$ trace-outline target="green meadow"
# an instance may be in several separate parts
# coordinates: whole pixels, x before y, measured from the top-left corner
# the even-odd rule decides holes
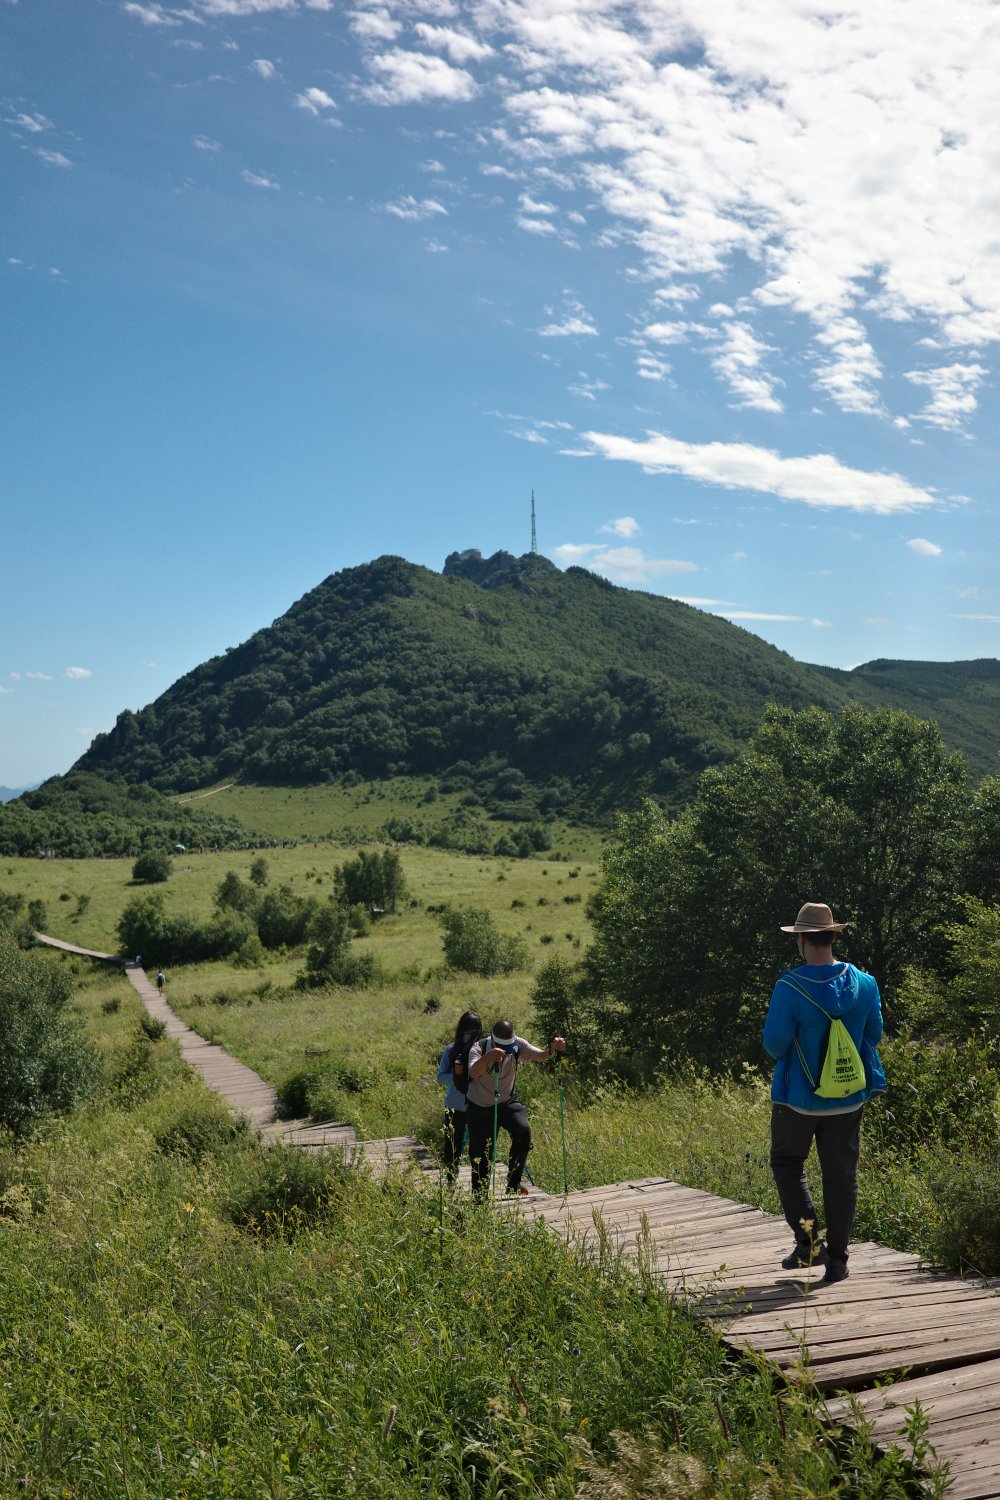
[[[331,1154],[316,1156],[258,1144],[180,1062],[175,1046],[143,1035],[139,1003],[123,975],[85,960],[53,956],[43,961],[72,969],[76,982],[75,1007],[102,1060],[102,1085],[92,1102],[69,1117],[46,1120],[26,1142],[0,1138],[0,1493],[56,1500],[247,1500],[327,1500],[331,1495],[389,1500],[593,1500],[680,1496],[688,1500],[799,1500],[803,1497],[901,1497],[943,1493],[940,1479],[922,1480],[899,1450],[875,1454],[862,1428],[829,1427],[810,1395],[786,1386],[762,1362],[732,1359],[711,1332],[662,1295],[648,1262],[630,1263],[607,1241],[586,1259],[513,1214],[439,1199],[436,1183],[405,1174],[378,1182]]]

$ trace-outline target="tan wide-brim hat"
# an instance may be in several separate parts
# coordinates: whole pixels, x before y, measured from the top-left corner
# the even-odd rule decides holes
[[[792,934],[816,932],[840,932],[846,929],[848,924],[835,922],[829,905],[817,903],[806,903],[800,909],[794,924],[780,927],[781,932]]]

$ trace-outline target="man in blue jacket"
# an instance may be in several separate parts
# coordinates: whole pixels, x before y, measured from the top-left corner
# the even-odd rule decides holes
[[[780,930],[793,935],[803,964],[781,976],[774,987],[763,1032],[763,1047],[777,1061],[771,1088],[772,1109],[770,1162],[785,1216],[795,1236],[795,1247],[781,1265],[787,1269],[815,1264],[825,1265],[824,1284],[839,1282],[848,1276],[848,1245],[856,1209],[861,1117],[866,1099],[886,1086],[876,1049],[883,1030],[879,991],[874,978],[848,963],[833,960],[833,941],[848,924],[835,922],[829,905],[808,902],[800,909],[795,923]],[[865,1066],[866,1084],[858,1092],[841,1099],[820,1098],[815,1091],[832,1017],[841,1018]],[[819,1223],[806,1176],[805,1162],[814,1138],[821,1168],[826,1219],[826,1243],[819,1234]]]

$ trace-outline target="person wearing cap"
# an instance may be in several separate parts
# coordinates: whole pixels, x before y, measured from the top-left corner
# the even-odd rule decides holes
[[[526,1194],[528,1190],[520,1184],[531,1143],[531,1131],[526,1108],[516,1095],[516,1073],[520,1061],[548,1061],[554,1054],[566,1051],[565,1039],[557,1036],[547,1048],[537,1048],[515,1033],[511,1021],[502,1020],[495,1023],[490,1035],[474,1044],[469,1053],[469,1081],[467,1099],[467,1122],[473,1193],[478,1200],[484,1198],[487,1191],[493,1155],[494,1109],[498,1127],[507,1130],[510,1140],[507,1176],[507,1193],[511,1195]]]
[[[879,990],[874,978],[851,964],[833,959],[833,940],[848,924],[835,921],[830,906],[812,901],[802,906],[794,923],[779,929],[793,936],[803,964],[780,977],[773,990],[762,1035],[764,1048],[776,1062],[771,1090],[772,1109],[770,1163],[786,1220],[796,1237],[792,1253],[781,1262],[785,1270],[815,1264],[825,1266],[823,1283],[840,1282],[848,1276],[849,1241],[856,1209],[861,1120],[866,1099],[886,1086],[876,1049],[883,1029]],[[812,1080],[818,1079],[832,1016],[842,1020],[865,1065],[866,1086],[847,1098],[830,1099],[817,1096]],[[814,1140],[819,1158],[826,1220],[826,1240],[822,1237],[804,1166]]]

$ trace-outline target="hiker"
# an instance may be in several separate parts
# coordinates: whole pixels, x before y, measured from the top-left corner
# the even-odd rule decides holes
[[[781,1263],[786,1270],[813,1264],[826,1266],[821,1284],[832,1284],[848,1277],[848,1246],[856,1208],[861,1119],[866,1100],[886,1087],[876,1047],[883,1030],[879,991],[875,978],[849,963],[833,959],[833,942],[848,924],[835,921],[829,905],[806,902],[793,924],[780,927],[782,932],[793,935],[803,964],[782,974],[774,987],[762,1035],[765,1049],[777,1062],[771,1088],[772,1109],[770,1163],[786,1219],[796,1238],[792,1252]],[[820,1163],[826,1220],[826,1239],[824,1243],[806,1176],[805,1162],[814,1138]],[[830,1082],[831,1070],[842,1074],[842,1083]]]
[[[156,975],[156,984],[159,995],[162,999],[164,993],[165,977],[162,971],[158,971]]]
[[[140,953],[136,953],[134,961],[134,968],[142,968],[142,957]]]
[[[505,1129],[510,1137],[507,1183],[507,1195],[528,1194],[521,1181],[531,1142],[531,1133],[526,1108],[516,1095],[516,1075],[519,1064],[524,1061],[547,1061],[556,1053],[565,1052],[566,1042],[557,1036],[547,1048],[538,1048],[516,1035],[511,1021],[502,1020],[495,1023],[490,1035],[474,1044],[469,1055],[469,1084],[467,1098],[467,1124],[474,1196],[481,1200],[487,1192],[494,1147],[494,1112],[497,1127]]]
[[[459,1162],[465,1144],[469,1069],[469,1053],[472,1046],[482,1036],[482,1023],[479,1014],[473,1011],[465,1011],[458,1021],[453,1041],[446,1047],[441,1057],[437,1074],[437,1082],[448,1085],[445,1099],[443,1161],[445,1173],[452,1185],[457,1179]]]

